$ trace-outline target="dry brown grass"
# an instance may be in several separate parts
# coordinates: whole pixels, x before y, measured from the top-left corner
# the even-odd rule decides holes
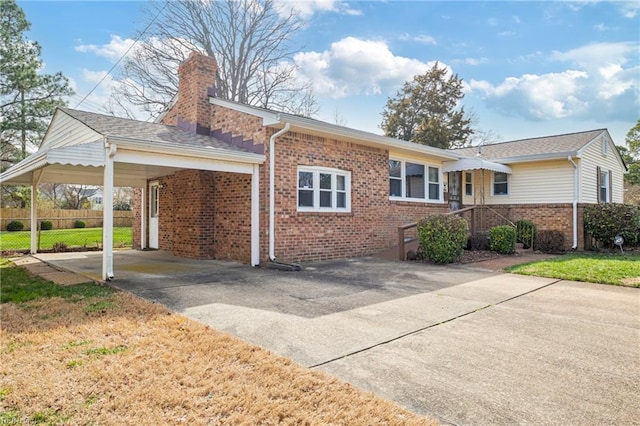
[[[116,293],[106,298],[71,301],[55,298],[18,304],[8,303],[1,304],[0,391],[0,419],[6,423],[18,419],[30,423],[40,420],[50,424],[299,424],[435,424],[430,420],[407,411],[394,404],[323,374],[303,368],[284,358],[176,314],[126,293]]]

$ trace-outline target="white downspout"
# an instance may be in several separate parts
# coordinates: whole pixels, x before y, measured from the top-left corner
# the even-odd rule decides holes
[[[269,228],[269,258],[271,261],[275,261],[275,202],[274,198],[275,192],[275,140],[280,136],[289,131],[290,123],[286,121],[284,128],[274,134],[270,137],[269,148]]]
[[[578,243],[578,234],[577,225],[578,221],[577,215],[578,205],[579,189],[578,180],[579,178],[578,173],[578,169],[577,165],[574,161],[571,156],[568,156],[568,160],[572,165],[574,169],[574,189],[573,212],[573,230],[573,243],[572,248],[573,250],[577,249]]]

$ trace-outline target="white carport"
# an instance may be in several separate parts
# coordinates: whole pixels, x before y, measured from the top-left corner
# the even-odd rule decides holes
[[[58,109],[55,114],[38,151],[0,175],[0,183],[4,185],[20,185],[31,186],[31,224],[37,224],[37,186],[41,183],[59,183],[97,185],[103,186],[104,201],[103,210],[103,256],[102,279],[113,279],[113,186],[125,186],[142,188],[142,207],[146,205],[146,187],[149,179],[165,176],[186,169],[231,172],[251,175],[251,266],[259,265],[259,165],[265,162],[265,155],[253,153],[210,137],[196,134],[176,127],[124,119],[69,109]],[[37,226],[31,226],[31,254],[36,252]],[[145,213],[143,207],[141,239],[145,234]]]

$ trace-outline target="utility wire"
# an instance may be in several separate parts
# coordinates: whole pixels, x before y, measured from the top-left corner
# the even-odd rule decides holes
[[[145,28],[138,36],[131,45],[104,76],[100,80],[82,99],[82,100],[75,105],[75,108],[77,108],[94,92],[113,71],[124,58],[137,43],[164,10],[169,2],[165,2],[163,6]]]

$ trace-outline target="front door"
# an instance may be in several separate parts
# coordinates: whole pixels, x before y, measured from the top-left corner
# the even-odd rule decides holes
[[[448,200],[451,212],[457,210],[461,208],[461,190],[462,172],[448,172],[448,190],[449,198]]]
[[[149,239],[148,248],[155,249],[159,249],[159,182],[155,181],[150,183],[149,190]]]

